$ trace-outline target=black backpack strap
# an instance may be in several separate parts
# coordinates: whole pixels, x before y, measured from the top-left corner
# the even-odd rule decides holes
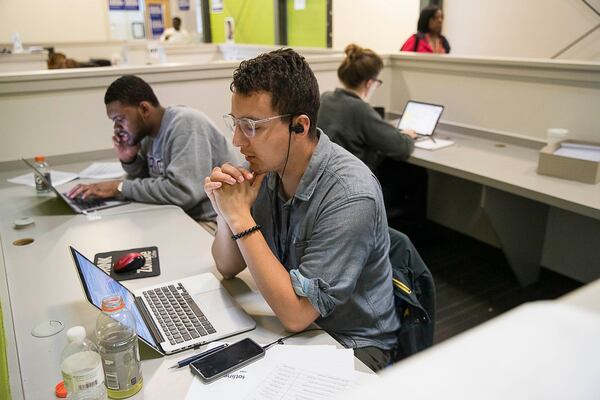
[[[418,45],[420,40],[420,36],[419,33],[416,33],[415,36],[415,41],[414,50],[412,51],[417,52],[418,50]]]

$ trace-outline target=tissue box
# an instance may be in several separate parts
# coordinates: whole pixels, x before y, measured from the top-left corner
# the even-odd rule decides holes
[[[573,180],[586,183],[595,184],[600,181],[600,162],[580,159],[553,154],[560,147],[562,142],[553,144],[549,144],[540,150],[537,170],[538,174],[553,176],[565,179]],[[571,140],[568,140],[563,143],[572,143],[596,146],[600,146],[600,143],[595,143]]]

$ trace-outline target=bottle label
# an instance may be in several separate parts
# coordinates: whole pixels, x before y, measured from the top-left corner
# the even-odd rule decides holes
[[[125,346],[117,351],[112,351],[108,352],[103,350],[101,345],[101,355],[103,362],[106,385],[108,389],[115,391],[126,391],[137,384],[141,381],[140,363],[137,338],[131,341]]]
[[[46,192],[50,190],[50,189],[49,185],[44,182],[37,174],[34,174],[35,183],[36,187],[36,191],[41,192]],[[48,183],[51,183],[51,176],[49,172],[45,172],[44,175]]]
[[[64,372],[62,374],[68,394],[75,393],[84,392],[95,387],[100,387],[104,385],[104,376],[101,364],[97,364],[95,368],[86,370],[82,373],[71,375]]]

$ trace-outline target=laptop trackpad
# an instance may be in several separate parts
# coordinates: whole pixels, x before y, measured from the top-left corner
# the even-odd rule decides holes
[[[225,308],[235,307],[236,305],[232,300],[230,296],[225,289],[221,288],[216,290],[211,290],[211,291],[193,295],[193,298],[204,313],[208,316],[211,310],[217,310]]]

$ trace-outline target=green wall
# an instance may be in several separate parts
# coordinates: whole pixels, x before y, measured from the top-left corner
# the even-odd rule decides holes
[[[275,44],[275,9],[273,0],[224,0],[223,12],[213,13],[210,6],[210,18],[212,41],[214,43],[225,43],[225,30],[224,21],[226,17],[233,17],[235,24],[234,38],[236,43],[249,44]]]
[[[11,398],[8,369],[7,358],[6,343],[3,320],[2,308],[0,304],[0,399],[10,400]]]
[[[327,47],[327,4],[326,0],[307,0],[305,10],[294,10],[294,0],[287,0],[287,15],[288,33],[287,31],[288,45],[291,47],[297,46],[304,47]]]

